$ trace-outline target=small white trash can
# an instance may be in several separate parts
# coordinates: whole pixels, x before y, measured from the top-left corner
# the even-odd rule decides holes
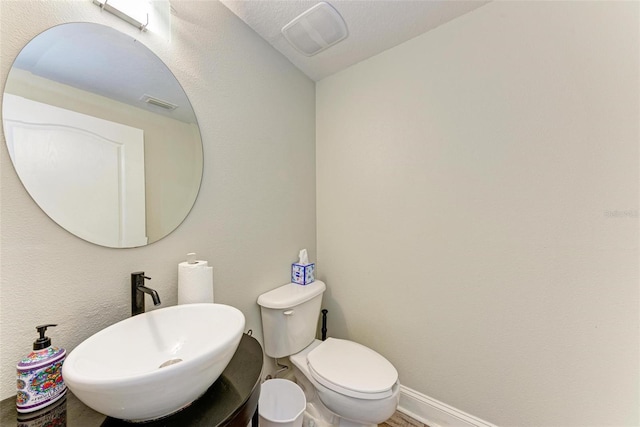
[[[302,427],[303,415],[306,408],[306,401],[304,393],[300,387],[292,381],[283,379],[272,379],[264,382],[261,387],[258,407],[260,427]]]

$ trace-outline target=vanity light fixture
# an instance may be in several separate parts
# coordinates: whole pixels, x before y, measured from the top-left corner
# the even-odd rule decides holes
[[[143,32],[146,31],[149,23],[148,2],[145,0],[93,0],[93,3],[97,5],[101,8],[127,22],[139,29]]]

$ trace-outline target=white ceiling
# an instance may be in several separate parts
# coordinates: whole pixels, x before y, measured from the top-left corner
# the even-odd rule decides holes
[[[318,0],[220,0],[226,6],[292,62],[296,66],[312,79],[316,81],[340,71],[354,64],[395,46],[467,13],[487,3],[481,0],[327,0],[342,16],[346,22],[349,34],[345,40],[312,57],[305,56],[293,48],[280,32],[281,28],[300,14],[319,2]]]

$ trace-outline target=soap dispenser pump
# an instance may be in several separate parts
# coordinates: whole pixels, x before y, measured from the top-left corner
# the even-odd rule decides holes
[[[27,413],[41,409],[57,401],[66,394],[66,386],[62,377],[62,365],[66,356],[66,350],[51,346],[51,339],[45,335],[47,328],[57,326],[52,323],[35,327],[40,336],[33,344],[33,351],[23,359],[17,366],[17,386],[16,407],[18,412]]]

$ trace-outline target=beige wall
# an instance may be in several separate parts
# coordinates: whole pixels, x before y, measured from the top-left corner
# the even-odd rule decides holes
[[[495,424],[509,426],[639,425],[639,334],[638,215],[639,193],[639,4],[635,2],[495,2],[318,83],[316,137],[319,277],[328,283],[329,334],[356,340],[381,352],[395,364],[404,385]]]
[[[172,1],[177,13],[172,16],[173,34],[170,44],[148,32],[144,34],[85,0],[48,2],[34,1],[0,1],[1,81],[3,87],[13,59],[31,38],[55,24],[80,21],[103,23],[139,39],[169,66],[188,94],[199,121],[204,145],[204,177],[199,197],[185,222],[170,236],[145,248],[115,250],[99,247],[76,238],[53,223],[28,196],[14,171],[3,138],[0,149],[1,218],[0,255],[0,399],[15,395],[15,365],[30,349],[36,334],[34,327],[42,323],[60,324],[49,332],[54,344],[70,349],[98,330],[130,315],[130,272],[142,270],[153,279],[149,285],[159,291],[164,307],[177,303],[177,266],[187,252],[195,251],[214,266],[215,301],[237,306],[247,317],[247,328],[261,336],[260,316],[256,301],[258,294],[287,282],[290,276],[290,262],[295,260],[300,248],[307,247],[315,259],[315,223],[314,84],[220,3],[213,1]]]

